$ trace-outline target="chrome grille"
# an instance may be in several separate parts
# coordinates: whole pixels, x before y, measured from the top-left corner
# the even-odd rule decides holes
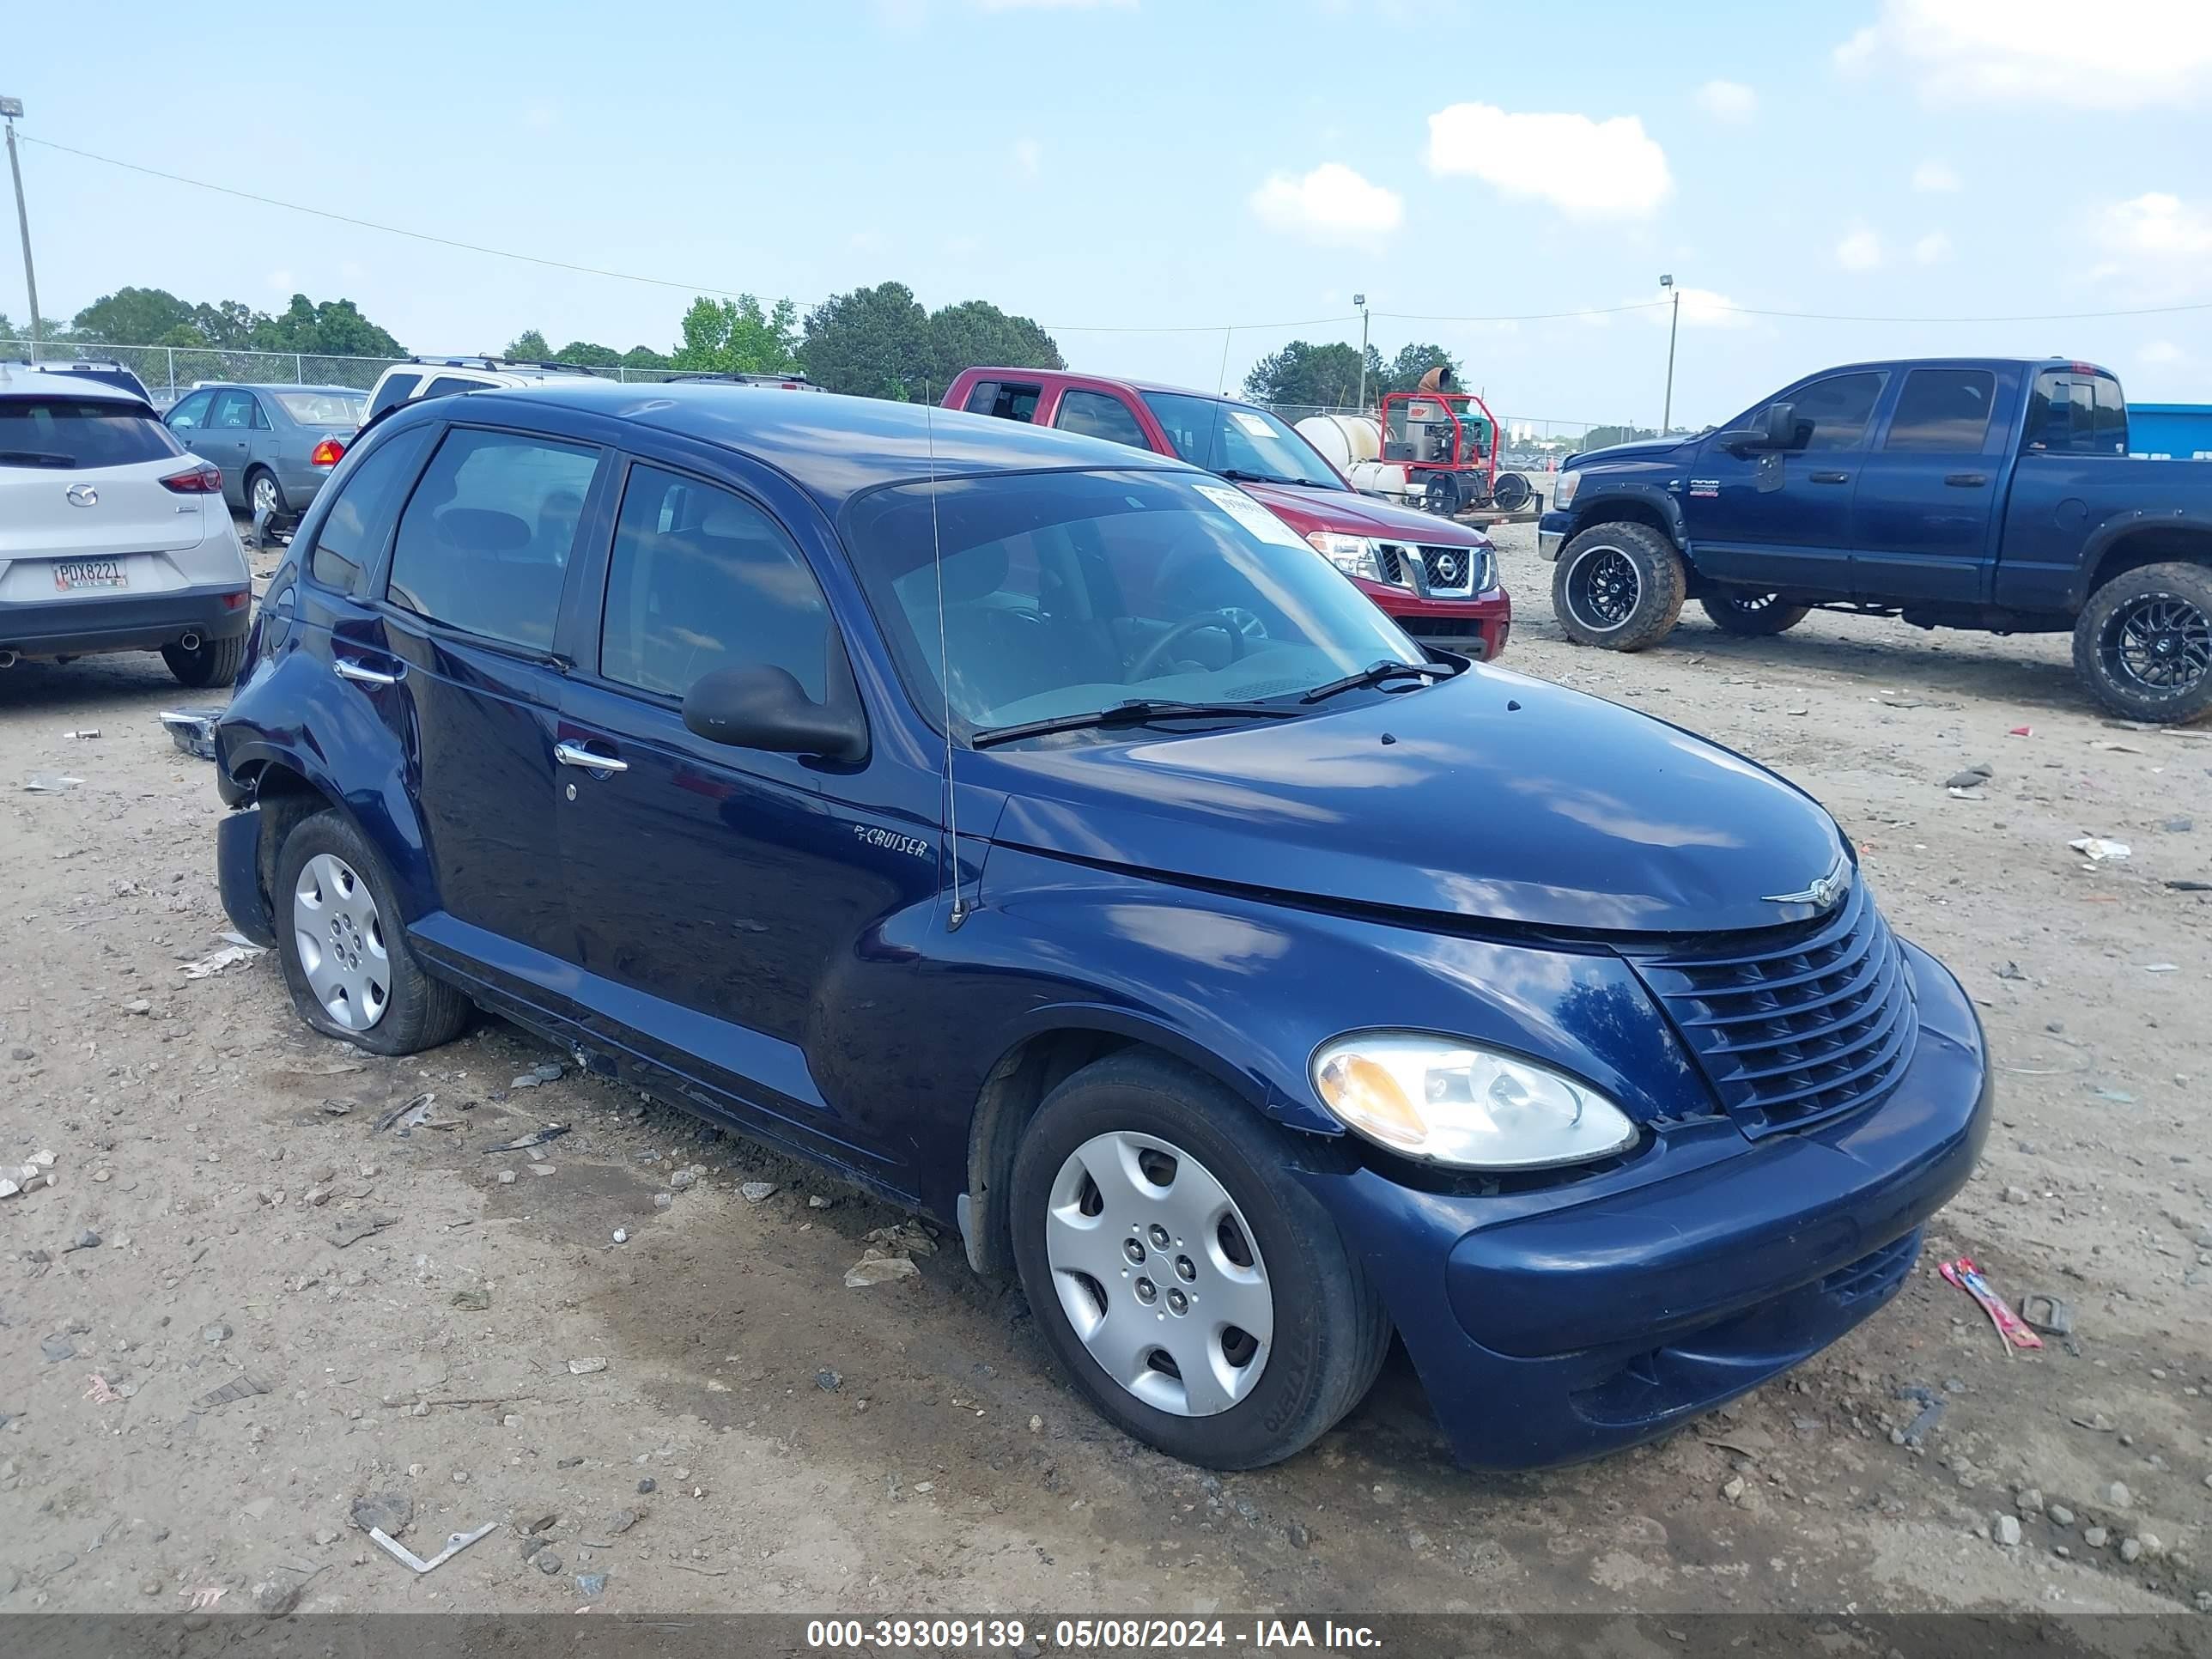
[[[1491,585],[1488,554],[1480,548],[1455,545],[1419,545],[1379,541],[1376,545],[1383,580],[1394,585],[1413,586],[1436,597],[1462,598],[1486,590]]]
[[[1832,915],[1804,924],[1730,935],[1668,954],[1631,957],[1644,982],[1662,1002],[1731,1116],[1751,1136],[1805,1127],[1878,1100],[1890,1091],[1911,1059],[1917,1031],[1917,1010],[1901,951],[1863,882],[1855,878],[1849,895]]]
[[[1478,562],[1477,550],[1451,546],[1420,548],[1419,554],[1432,591],[1471,592],[1469,580]]]

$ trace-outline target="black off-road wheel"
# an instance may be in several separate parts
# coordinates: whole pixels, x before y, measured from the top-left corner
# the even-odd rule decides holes
[[[406,939],[399,908],[382,860],[351,822],[330,808],[297,822],[278,854],[271,918],[284,978],[300,1016],[320,1033],[385,1056],[412,1054],[459,1037],[468,1024],[472,1005],[460,991],[424,973]]]
[[[1809,615],[1809,605],[1786,603],[1781,594],[1731,591],[1704,598],[1698,602],[1710,620],[1723,632],[1743,636],[1772,636],[1788,631]]]
[[[247,636],[243,635],[225,640],[203,640],[189,649],[179,643],[161,647],[162,659],[175,679],[184,687],[197,689],[234,684],[245,660]]]
[[[1686,574],[1681,558],[1666,535],[1633,521],[1596,525],[1579,533],[1565,545],[1553,569],[1553,592],[1555,611],[1563,629],[1573,642],[1626,652],[1643,650],[1665,638],[1675,626],[1685,602]]]
[[[1072,1075],[1050,1093],[1026,1128],[1013,1168],[1009,1210],[1015,1258],[1031,1310],[1057,1360],[1102,1415],[1135,1438],[1186,1462],[1230,1470],[1258,1468],[1295,1455],[1337,1423],[1369,1390],[1387,1352],[1391,1329],[1380,1295],[1354,1261],[1327,1211],[1291,1170],[1281,1132],[1210,1079],[1160,1057],[1133,1054],[1110,1055]]]
[[[2097,589],[2076,621],[2072,654],[2076,673],[2106,710],[2130,720],[2172,725],[2192,720],[2212,710],[2212,568],[2195,563],[2173,562],[2142,567],[2122,573]]]

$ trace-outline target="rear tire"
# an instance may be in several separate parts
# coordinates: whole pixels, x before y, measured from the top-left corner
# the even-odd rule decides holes
[[[473,1006],[462,992],[423,973],[409,945],[400,909],[382,860],[354,825],[332,808],[301,819],[287,836],[277,856],[272,909],[277,957],[300,1017],[319,1032],[383,1055],[409,1055],[450,1042],[465,1030]],[[352,1024],[336,1017],[319,994],[303,954],[302,933],[308,934],[319,969],[327,952],[373,961],[374,994],[352,1001]],[[325,895],[305,915],[296,901],[311,862],[327,880]],[[325,929],[325,919],[340,922],[337,929]]]
[[[273,525],[289,517],[290,511],[282,488],[273,474],[265,469],[257,467],[247,473],[243,481],[243,492],[249,518],[256,514],[265,502],[269,508],[268,522]]]
[[[226,640],[204,640],[190,650],[177,643],[161,647],[161,655],[172,675],[182,685],[193,690],[234,684],[244,663],[248,636],[242,635]]]
[[[1699,605],[1713,624],[1723,632],[1743,636],[1772,636],[1788,631],[1809,615],[1809,605],[1786,604],[1780,594],[1732,591],[1702,599]]]
[[[1553,570],[1553,593],[1555,612],[1564,631],[1573,642],[1626,652],[1643,650],[1665,638],[1677,623],[1685,601],[1686,574],[1680,556],[1667,537],[1650,527],[1632,521],[1596,525],[1575,536],[1565,546]]]
[[[2142,567],[2124,572],[2095,590],[2076,622],[2072,650],[2075,672],[2105,708],[2127,720],[2160,724],[2189,722],[2212,710],[2212,569],[2197,564],[2174,562]]]
[[[1155,1055],[1132,1052],[1095,1061],[1055,1087],[1026,1127],[1014,1164],[1009,1206],[1015,1259],[1031,1310],[1055,1357],[1103,1416],[1133,1437],[1186,1462],[1228,1470],[1257,1468],[1293,1455],[1336,1424],[1369,1390],[1387,1352],[1392,1328],[1379,1294],[1352,1259],[1328,1212],[1290,1170],[1280,1132],[1210,1079]],[[1263,1334],[1214,1326],[1224,1307],[1270,1328]],[[1195,1389],[1183,1381],[1186,1364],[1209,1364],[1213,1376]],[[1150,1230],[1162,1224],[1171,1241],[1164,1246]],[[1104,1173],[1087,1189],[1087,1169]]]

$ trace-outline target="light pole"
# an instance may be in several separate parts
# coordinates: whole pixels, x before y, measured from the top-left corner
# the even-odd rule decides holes
[[[1680,296],[1680,290],[1675,285],[1671,274],[1662,274],[1660,279],[1662,288],[1670,292],[1672,299],[1665,400],[1662,416],[1662,436],[1671,429],[1671,398],[1674,374],[1676,337],[1679,325]]]
[[[1353,303],[1361,309],[1363,325],[1358,408],[1364,410],[1369,336],[1369,315],[1365,294],[1360,293],[1353,295]]]
[[[0,96],[0,117],[5,119],[5,139],[17,207],[26,283],[30,309],[30,360],[35,363],[40,340],[40,314],[33,264],[27,214],[21,177],[15,123],[25,112],[21,99]]]

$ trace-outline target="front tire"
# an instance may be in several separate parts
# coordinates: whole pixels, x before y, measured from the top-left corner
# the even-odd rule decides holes
[[[382,860],[354,825],[334,810],[327,809],[301,820],[286,837],[277,860],[272,915],[280,963],[297,1012],[315,1030],[379,1054],[405,1055],[438,1046],[461,1035],[471,1007],[463,993],[423,973],[406,939],[399,908]]]
[[[1555,612],[1563,629],[1573,642],[1626,652],[1641,651],[1665,638],[1677,623],[1685,601],[1686,576],[1683,562],[1670,540],[1656,530],[1632,521],[1596,525],[1579,533],[1565,545],[1554,568],[1553,592]]]
[[[179,643],[161,647],[161,656],[173,678],[182,685],[194,690],[234,684],[245,661],[247,635],[242,635],[226,640],[204,640],[189,649]]]
[[[1054,1089],[1027,1127],[1015,1161],[1009,1203],[1016,1262],[1032,1310],[1056,1358],[1103,1416],[1134,1437],[1188,1463],[1231,1470],[1261,1468],[1295,1455],[1338,1422],[1368,1391],[1386,1354],[1391,1329],[1379,1295],[1352,1258],[1327,1211],[1290,1170],[1279,1131],[1212,1080],[1161,1058],[1115,1054],[1080,1070]]]
[[[1796,626],[1809,614],[1809,605],[1787,604],[1781,594],[1731,591],[1704,598],[1699,603],[1709,619],[1723,632],[1742,636],[1765,637],[1780,635]]]
[[[2124,572],[2096,589],[2076,622],[2072,653],[2076,674],[2106,709],[2130,720],[2163,724],[2188,722],[2212,709],[2212,569],[2190,562],[2148,565]]]

